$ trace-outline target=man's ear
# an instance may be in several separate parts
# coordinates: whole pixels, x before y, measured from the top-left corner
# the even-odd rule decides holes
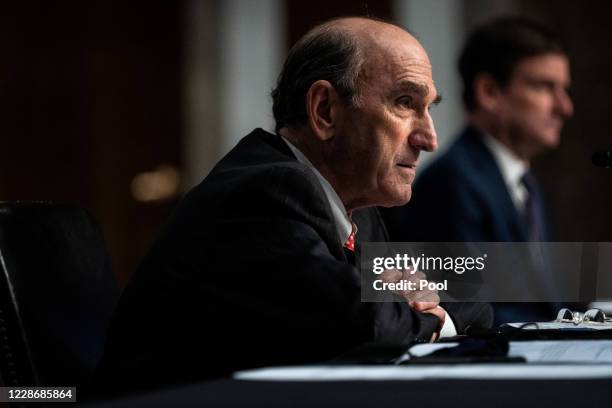
[[[341,101],[332,84],[324,80],[318,80],[311,85],[306,95],[306,108],[309,126],[313,132],[319,139],[323,141],[331,139],[334,135],[336,128],[338,117],[338,111]]]
[[[478,106],[485,111],[494,113],[498,111],[501,103],[501,89],[497,81],[489,74],[485,73],[481,73],[476,76],[473,82],[474,95],[476,104]]]

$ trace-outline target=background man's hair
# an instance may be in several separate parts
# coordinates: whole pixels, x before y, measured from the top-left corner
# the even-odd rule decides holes
[[[297,128],[307,123],[306,100],[306,95],[311,85],[318,80],[326,80],[330,82],[341,97],[345,99],[349,105],[354,107],[358,106],[359,100],[358,78],[364,58],[357,40],[353,34],[337,24],[332,20],[312,29],[293,46],[290,51],[279,76],[276,88],[271,93],[273,100],[273,112],[276,123],[276,132],[283,127]]]
[[[459,59],[459,70],[463,84],[463,100],[468,111],[472,111],[476,108],[476,104],[473,87],[473,81],[479,73],[488,73],[497,81],[500,86],[505,86],[511,78],[518,63],[523,59],[550,53],[557,54],[566,54],[566,50],[560,38],[549,28],[534,21],[519,17],[504,17],[479,27],[470,34]]]

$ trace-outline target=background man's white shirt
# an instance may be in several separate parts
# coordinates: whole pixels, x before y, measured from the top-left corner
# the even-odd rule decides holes
[[[516,208],[519,213],[523,213],[525,206],[528,196],[528,192],[521,179],[528,170],[528,164],[524,161],[520,159],[508,148],[492,136],[488,135],[484,135],[483,140],[485,144],[490,150],[499,169]]]

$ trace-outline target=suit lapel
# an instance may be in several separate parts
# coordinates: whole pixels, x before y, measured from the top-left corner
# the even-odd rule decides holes
[[[480,174],[481,183],[485,190],[487,199],[491,204],[495,214],[502,216],[499,222],[504,222],[514,241],[525,241],[527,238],[527,232],[508,190],[504,179],[498,166],[492,154],[482,140],[481,136],[477,130],[469,127],[463,135],[464,140],[470,151],[471,156],[475,162],[477,170]]]
[[[311,225],[315,225],[317,230],[328,247],[331,254],[340,261],[354,264],[354,256],[348,257],[344,250],[343,246],[338,237],[336,225],[334,223],[334,218],[331,209],[321,185],[317,181],[316,188],[325,204],[326,217],[310,217],[309,221]],[[285,141],[278,135],[269,133],[260,129],[256,129],[253,133],[258,137],[284,160],[298,161],[297,159]],[[303,165],[306,170],[311,173],[316,179],[316,175],[305,165]],[[332,220],[331,224],[328,220]]]

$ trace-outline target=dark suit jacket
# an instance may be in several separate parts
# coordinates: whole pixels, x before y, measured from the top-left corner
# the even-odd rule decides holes
[[[281,138],[258,129],[247,136],[221,160],[203,182],[187,194],[123,294],[111,328],[105,355],[99,369],[98,384],[108,390],[131,390],[226,375],[236,370],[252,367],[311,363],[332,358],[364,342],[408,343],[416,339],[429,339],[437,325],[437,319],[429,314],[418,313],[401,303],[376,304],[360,302],[360,278],[358,270],[348,262],[338,236],[329,204],[315,174],[306,166],[297,161]],[[362,241],[386,241],[387,235],[377,210],[373,208],[353,214],[358,227],[357,249]],[[460,330],[469,324],[490,325],[491,314],[488,308],[457,308],[452,317]]]
[[[518,213],[495,160],[476,129],[468,127],[450,147],[447,151],[426,168],[414,184],[412,200],[405,206],[380,210],[393,241],[418,242],[522,242],[527,240],[527,226]],[[524,320],[548,320],[554,317],[554,307],[546,303],[495,304],[496,323]],[[545,237],[549,236],[548,227],[544,225]]]

